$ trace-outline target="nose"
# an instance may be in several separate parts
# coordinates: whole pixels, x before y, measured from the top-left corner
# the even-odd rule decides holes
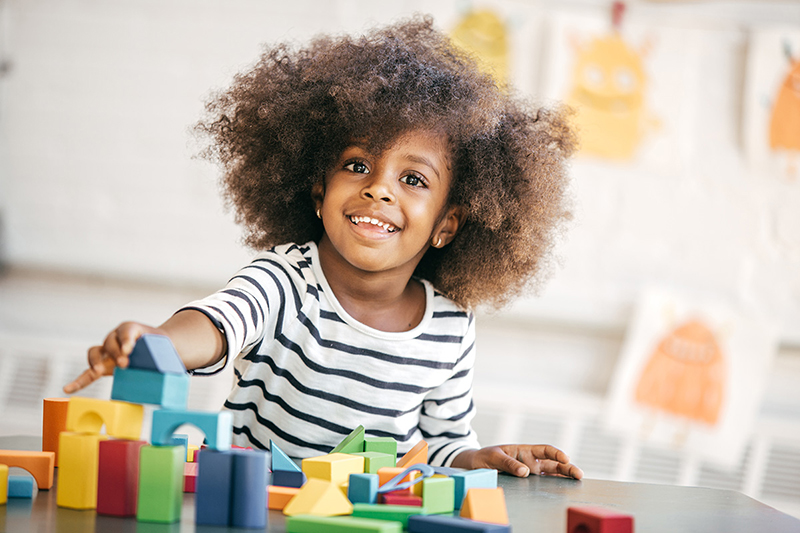
[[[387,173],[374,171],[371,175],[372,179],[368,180],[365,184],[361,192],[362,197],[377,201],[388,203],[394,203],[395,197],[392,188],[395,180]]]

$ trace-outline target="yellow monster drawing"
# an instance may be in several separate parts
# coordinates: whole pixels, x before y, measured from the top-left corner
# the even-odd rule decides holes
[[[451,33],[451,37],[456,44],[475,54],[484,70],[493,75],[500,84],[506,84],[509,78],[508,39],[506,26],[498,15],[488,10],[476,10],[469,13],[461,20]]]
[[[653,120],[648,119],[644,104],[647,82],[643,61],[644,51],[633,49],[624,42],[617,31],[609,35],[595,38],[586,45],[574,44],[576,59],[573,72],[573,85],[567,101],[576,111],[575,124],[578,128],[581,153],[612,159],[624,160],[632,158],[647,128]]]
[[[789,72],[780,87],[773,107],[770,125],[769,141],[771,149],[786,149],[794,151],[800,151],[800,60],[792,60],[791,54],[787,53],[791,62]]]

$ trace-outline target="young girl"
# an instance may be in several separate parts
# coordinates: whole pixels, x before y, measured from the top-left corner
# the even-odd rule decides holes
[[[229,89],[213,97],[198,130],[212,141],[204,154],[224,166],[224,193],[247,231],[247,243],[261,252],[218,293],[184,307],[158,328],[131,322],[121,324],[87,354],[90,368],[63,390],[73,392],[125,365],[136,339],[147,332],[167,335],[192,373],[215,373],[233,358],[237,382],[224,406],[234,414],[234,443],[266,449],[271,438],[292,457],[308,457],[328,452],[359,424],[371,435],[392,437],[403,453],[421,439],[428,441],[430,464],[468,468],[493,468],[520,476],[543,473],[581,478],[582,473],[561,450],[545,445],[506,445],[481,449],[470,423],[475,413],[471,391],[475,353],[475,305],[500,306],[540,279],[556,231],[565,219],[566,160],[574,149],[574,138],[562,112],[530,108],[510,95],[435,29],[430,19],[414,19],[358,37],[320,37],[301,50],[282,45],[267,50],[253,69],[237,76]]]

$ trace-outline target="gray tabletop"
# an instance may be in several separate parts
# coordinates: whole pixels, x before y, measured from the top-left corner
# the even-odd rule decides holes
[[[637,533],[650,532],[713,532],[736,533],[800,532],[800,521],[735,491],[650,484],[626,483],[588,479],[577,481],[554,477],[531,477],[523,479],[502,475],[498,480],[505,493],[512,528],[516,532],[566,532],[566,515],[568,506],[601,506],[634,516]],[[144,533],[181,532],[215,533],[229,530],[225,528],[194,525],[194,494],[185,494],[181,523],[168,525],[139,522],[132,518],[118,518],[98,515],[93,511],[78,511],[56,507],[57,469],[56,482],[51,490],[38,492],[33,500],[9,499],[8,504],[0,507],[0,532],[103,532],[107,531]],[[0,449],[40,450],[41,440],[35,437],[0,437]],[[285,522],[282,512],[269,511],[267,531],[285,532]]]

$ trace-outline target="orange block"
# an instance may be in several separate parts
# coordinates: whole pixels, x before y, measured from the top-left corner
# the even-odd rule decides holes
[[[422,440],[418,443],[397,462],[396,467],[405,468],[412,465],[422,463],[427,465],[428,455],[428,442]]]
[[[509,521],[506,504],[502,488],[469,488],[461,508],[460,515],[461,517],[483,522],[508,525]]]
[[[48,490],[52,487],[54,476],[55,452],[46,451],[38,452],[32,451],[0,450],[0,463],[12,467],[18,467],[27,471],[33,476],[37,483],[39,490]]]
[[[378,469],[377,473],[379,477],[379,487],[380,487],[404,471],[407,468],[395,467],[383,467]],[[413,480],[422,475],[419,471],[413,471],[404,477],[400,482],[403,483]],[[391,492],[395,493],[413,493],[415,487],[419,485],[418,483],[409,488]]]
[[[275,510],[283,510],[284,508],[289,502],[300,490],[300,488],[270,485],[267,487],[268,499],[267,503],[268,509]]]
[[[54,465],[58,467],[58,449],[59,433],[66,430],[67,409],[69,402],[69,398],[45,398],[43,401],[43,419],[42,442],[42,451],[49,451],[55,453],[55,461]]]

